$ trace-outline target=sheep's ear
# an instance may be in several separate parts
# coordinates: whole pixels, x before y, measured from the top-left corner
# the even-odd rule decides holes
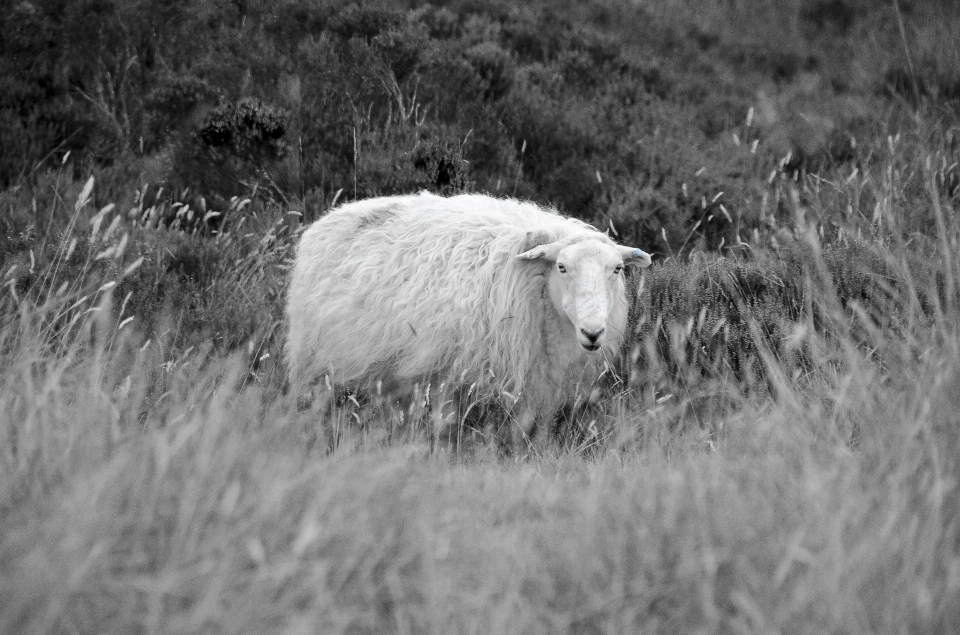
[[[544,259],[551,262],[555,261],[562,245],[554,241],[554,236],[545,230],[527,231],[521,247],[521,252],[516,258],[526,260]]]
[[[640,249],[626,246],[617,246],[617,249],[623,259],[625,264],[635,264],[641,267],[648,267],[651,263],[651,256]]]

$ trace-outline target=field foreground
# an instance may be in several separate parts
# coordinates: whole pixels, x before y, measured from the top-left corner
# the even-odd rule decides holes
[[[400,444],[382,440],[382,426],[348,427],[338,448],[330,453],[310,441],[312,425],[275,392],[242,385],[239,359],[199,355],[163,365],[159,379],[157,346],[111,330],[101,317],[79,322],[76,343],[54,356],[31,344],[38,317],[25,309],[6,325],[0,399],[5,418],[0,445],[0,633],[346,632],[454,633],[779,632],[839,633],[956,632],[960,625],[959,385],[960,346],[944,315],[924,339],[902,349],[911,366],[871,372],[871,366],[849,367],[812,394],[781,387],[777,401],[745,399],[724,417],[719,435],[673,425],[678,415],[669,401],[621,411],[601,450],[583,453],[556,447],[513,458],[478,443],[471,449],[433,452],[417,433]]]

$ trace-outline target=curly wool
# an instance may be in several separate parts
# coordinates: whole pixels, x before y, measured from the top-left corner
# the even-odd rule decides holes
[[[425,193],[415,196],[386,197],[351,203],[330,212],[307,229],[298,248],[287,304],[289,334],[285,351],[292,386],[303,387],[327,373],[335,383],[361,389],[405,390],[418,382],[450,382],[459,386],[471,386],[481,399],[514,396],[523,400],[523,408],[538,417],[550,416],[566,401],[572,400],[577,382],[595,379],[598,361],[618,351],[626,321],[627,302],[622,279],[618,281],[602,355],[589,355],[576,343],[570,323],[560,316],[547,296],[546,282],[551,263],[516,260],[527,247],[529,233],[546,232],[556,240],[588,238],[614,244],[607,236],[586,224],[526,202],[478,195],[463,195],[446,198]]]

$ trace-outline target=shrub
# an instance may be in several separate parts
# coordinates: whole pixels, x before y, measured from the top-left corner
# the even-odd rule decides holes
[[[286,151],[287,114],[254,98],[245,98],[233,103],[222,103],[211,111],[200,125],[195,137],[182,140],[175,153],[174,178],[180,187],[186,186],[205,194],[213,208],[225,211],[227,198],[271,185],[270,171],[283,157]]]
[[[286,117],[275,109],[265,105],[259,99],[242,99],[234,104],[221,104],[210,113],[200,128],[199,135],[205,145],[215,150],[231,152],[241,159],[256,164],[261,164],[269,160],[280,158],[284,150],[283,137],[286,130]]]
[[[465,51],[465,56],[480,79],[480,89],[483,99],[494,101],[501,99],[510,91],[514,80],[515,66],[510,54],[495,43],[484,41],[473,46]]]
[[[145,107],[147,111],[144,140],[144,151],[149,152],[158,150],[177,138],[190,133],[191,122],[196,127],[195,117],[204,105],[211,105],[223,100],[223,95],[213,86],[198,77],[172,75],[160,80],[145,98]]]
[[[422,174],[422,182],[426,188],[436,192],[457,193],[465,191],[469,183],[470,167],[469,163],[464,160],[461,146],[451,142],[436,141],[419,146],[414,152],[412,159],[413,167]]]

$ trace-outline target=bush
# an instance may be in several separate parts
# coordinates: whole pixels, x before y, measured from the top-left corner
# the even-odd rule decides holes
[[[230,197],[271,185],[271,172],[284,156],[286,149],[287,115],[283,111],[265,104],[260,99],[246,98],[233,103],[222,103],[212,110],[201,123],[194,138],[182,141],[178,148],[175,160],[174,179],[179,187],[189,187],[208,196],[213,208],[221,212],[226,211],[226,202]]]
[[[189,134],[195,129],[198,111],[222,101],[224,97],[216,88],[198,77],[173,75],[158,81],[156,87],[145,97],[145,107],[148,112],[144,140],[144,151],[149,152],[157,151],[172,141]]]

